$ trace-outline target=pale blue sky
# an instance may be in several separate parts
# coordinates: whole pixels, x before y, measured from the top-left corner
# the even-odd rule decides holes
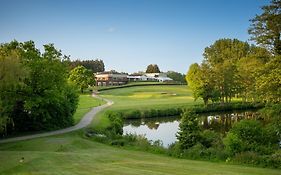
[[[130,72],[143,71],[148,64],[158,64],[162,71],[172,70],[184,73],[188,70],[189,65],[195,62],[201,62],[204,49],[218,39],[223,38],[236,38],[246,42],[249,38],[247,31],[250,24],[249,20],[261,12],[260,7],[269,3],[269,0],[109,0],[90,0],[92,1],[81,0],[0,0],[0,43],[8,42],[14,39],[21,41],[33,40],[40,49],[44,43],[54,43],[56,47],[62,50],[64,54],[71,55],[71,59],[92,59],[99,58],[104,60],[107,70],[114,69],[118,71]]]

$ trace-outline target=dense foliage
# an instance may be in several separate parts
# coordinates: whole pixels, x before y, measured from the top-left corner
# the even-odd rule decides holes
[[[82,66],[89,70],[90,70],[94,73],[99,72],[103,72],[105,70],[105,66],[103,60],[95,59],[97,60],[78,60],[72,61],[68,60],[69,64],[71,69],[73,69],[78,66]]]
[[[151,64],[147,66],[146,73],[160,73],[160,70],[157,64]]]
[[[67,81],[68,73],[67,66],[64,64],[61,52],[55,48],[52,44],[44,45],[45,52],[41,53],[35,46],[34,42],[30,41],[22,43],[13,40],[12,42],[0,45],[0,48],[1,68],[0,85],[0,117],[1,127],[0,132],[4,135],[10,134],[14,132],[27,131],[49,130],[69,126],[73,124],[73,120],[72,116],[76,109],[78,98],[76,91]]]
[[[69,80],[73,83],[78,87],[83,94],[84,89],[89,88],[87,87],[91,86],[95,84],[95,81],[93,73],[91,70],[87,69],[83,66],[77,66],[77,67],[73,69],[70,71]]]
[[[281,86],[280,82],[281,76],[280,72],[281,68],[280,66],[281,56],[273,56],[267,51],[265,49],[254,46],[250,46],[247,42],[243,42],[235,39],[234,40],[228,39],[220,39],[210,46],[206,48],[204,53],[205,59],[201,65],[195,63],[191,65],[187,74],[186,78],[190,87],[193,91],[195,99],[202,98],[207,106],[209,100],[215,102],[219,100],[223,103],[231,102],[233,97],[240,97],[247,101],[279,102],[280,102],[280,97]]]
[[[172,71],[168,71],[167,73],[167,77],[171,78],[172,79],[177,82],[184,84],[186,84],[186,82],[185,75],[178,72]]]
[[[281,0],[272,0],[270,5],[267,5],[262,7],[263,13],[260,15],[256,15],[256,17],[255,18],[251,20],[252,24],[248,31],[252,36],[252,40],[256,41],[259,45],[263,46],[269,49],[276,55],[281,55]]]

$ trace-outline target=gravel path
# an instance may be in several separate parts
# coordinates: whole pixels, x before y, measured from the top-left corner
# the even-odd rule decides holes
[[[52,131],[44,133],[30,135],[17,137],[0,140],[0,143],[5,143],[17,141],[26,140],[35,138],[44,137],[48,136],[61,134],[66,133],[73,131],[78,130],[87,126],[91,123],[92,119],[96,116],[96,114],[105,108],[112,105],[113,103],[114,102],[106,99],[104,99],[94,94],[92,96],[95,98],[101,99],[107,102],[106,104],[92,108],[80,121],[79,123],[73,126],[67,128],[54,131]]]

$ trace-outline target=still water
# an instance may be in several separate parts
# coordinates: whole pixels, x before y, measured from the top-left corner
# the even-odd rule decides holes
[[[152,141],[161,140],[163,144],[166,148],[168,145],[173,143],[177,141],[176,134],[179,130],[180,116],[175,117],[171,117],[149,118],[141,119],[127,120],[124,122],[124,126],[123,128],[124,134],[130,134],[144,135],[147,139]],[[260,119],[256,111],[245,111],[243,112],[217,113],[200,114],[199,121],[201,125],[204,129],[208,129],[225,134],[233,125],[233,124],[242,119],[264,120],[266,119]]]

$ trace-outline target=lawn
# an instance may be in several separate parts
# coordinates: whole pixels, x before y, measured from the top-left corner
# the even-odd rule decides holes
[[[192,95],[192,91],[185,85],[164,85],[162,86],[158,85],[156,86],[139,86],[101,91],[99,95],[104,98],[110,99],[110,100],[114,101],[114,105],[108,108],[109,110],[118,111],[124,111],[132,109],[144,110],[151,109],[171,108],[176,107],[184,107],[203,103],[202,100],[195,101]],[[106,127],[109,123],[108,119],[104,115],[105,111],[102,111],[94,118],[91,127],[92,127],[98,130]]]
[[[222,163],[216,163],[178,159],[149,153],[130,150],[109,146],[95,142],[83,137],[82,131],[75,132],[61,135],[35,139],[31,140],[5,144],[0,144],[0,174],[6,175],[13,174],[23,175],[30,174],[78,174],[85,175],[87,174],[114,175],[120,174],[124,175],[128,174],[139,175],[147,174],[154,175],[176,174],[211,175],[219,174],[226,175],[232,175],[236,174],[247,175],[280,175],[280,170],[256,168],[233,165],[229,165]],[[24,162],[20,162],[21,157],[24,157]]]
[[[239,174],[244,175],[261,175],[265,174],[270,175],[280,175],[280,170],[258,168],[234,165],[230,165],[223,163],[216,163],[178,159],[161,155],[115,147],[106,145],[92,141],[84,136],[84,129],[70,133],[11,143],[0,144],[0,174],[7,175],[12,174],[25,175],[34,174],[38,175],[45,174],[88,174],[113,175],[120,174],[124,175],[129,174],[136,175],[140,174],[161,175],[175,174],[212,175],[218,174],[229,175]],[[171,87],[142,87],[144,88],[137,87],[125,89],[119,89],[103,92],[101,96],[116,100],[116,104],[125,109],[126,103],[121,101],[123,97],[126,102],[132,103],[137,100],[135,107],[141,104],[143,108],[150,106],[150,101],[156,103],[153,98],[157,98],[159,103],[164,106],[170,102],[177,104],[192,104],[194,100],[190,100],[190,91],[184,86],[175,86]],[[104,103],[88,95],[81,95],[79,105],[76,115],[78,121],[87,110],[94,106]],[[103,111],[94,118],[94,126],[99,127],[103,127],[107,122],[107,118],[103,118]],[[170,95],[175,92],[178,95]],[[185,93],[189,95],[185,98]],[[134,105],[128,105],[130,108]],[[24,158],[23,162],[19,161]]]
[[[115,104],[111,108],[112,110],[135,109],[150,109],[171,107],[192,105],[196,104],[200,104],[202,103],[201,99],[195,102],[190,89],[185,85],[165,85],[161,86],[159,85],[157,86],[140,86],[125,88],[116,89],[103,91],[100,92],[100,95],[105,98],[113,100]]]
[[[84,115],[88,112],[89,112],[92,107],[101,105],[106,103],[104,101],[96,98],[94,98],[89,94],[81,94],[79,97],[79,101],[77,109],[73,117],[74,117],[74,121],[76,125]]]

